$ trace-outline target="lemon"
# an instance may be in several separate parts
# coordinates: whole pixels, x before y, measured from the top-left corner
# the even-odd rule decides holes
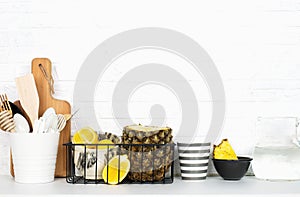
[[[72,143],[77,144],[94,144],[98,143],[98,135],[92,128],[88,127],[84,127],[76,132],[73,137],[72,142]]]
[[[110,148],[108,149],[113,148],[115,147],[113,146],[107,146],[107,144],[114,144],[111,140],[107,139],[103,139],[105,140],[101,140],[98,144],[106,144],[104,145],[98,146],[98,149],[102,150],[100,149],[105,149]]]
[[[130,162],[128,159],[127,155],[120,155],[122,156],[116,155],[118,156],[113,157],[104,168],[102,174],[104,181],[106,184],[107,182],[110,184],[115,185],[122,181],[127,175],[129,171],[130,167]],[[119,164],[119,156],[120,158],[120,167]],[[119,182],[118,179],[118,175],[119,177]],[[120,176],[119,174],[120,172]]]

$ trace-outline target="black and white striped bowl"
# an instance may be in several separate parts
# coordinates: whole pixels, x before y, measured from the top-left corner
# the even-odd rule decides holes
[[[182,180],[196,181],[205,180],[207,176],[209,158],[211,146],[211,143],[207,142],[209,143],[189,143],[191,144],[183,143],[177,143],[178,147],[179,159],[181,174]]]

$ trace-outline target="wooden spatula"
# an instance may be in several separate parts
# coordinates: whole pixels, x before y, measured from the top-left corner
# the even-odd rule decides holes
[[[34,78],[32,74],[27,74],[27,75],[20,77],[16,78],[15,80],[17,89],[21,104],[25,112],[26,112],[30,119],[31,124],[33,125],[34,121],[38,119],[39,105],[39,98]]]

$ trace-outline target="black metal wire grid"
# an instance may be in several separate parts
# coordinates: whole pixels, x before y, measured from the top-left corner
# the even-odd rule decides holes
[[[106,163],[114,156],[118,156],[118,184],[169,184],[173,183],[174,177],[174,149],[175,145],[174,143],[164,144],[91,144],[74,144],[70,142],[64,145],[66,148],[66,182],[73,184],[108,184],[101,176],[99,179],[98,165],[99,167],[98,151],[105,150],[105,161],[100,161]],[[127,155],[130,162],[130,169],[128,174],[124,180],[120,181],[120,159],[121,155]],[[88,176],[87,169],[92,166],[92,175]],[[107,174],[106,180],[108,180],[109,174],[109,168],[105,168],[107,169],[106,175]],[[147,162],[152,166],[147,166],[148,171],[145,166]],[[141,169],[133,169],[133,167],[137,167],[138,164]],[[146,159],[144,155],[151,156]],[[77,168],[81,165],[81,171]],[[77,158],[75,159],[75,154],[77,154]],[[78,154],[81,156],[78,159]],[[137,156],[139,156],[137,160]],[[131,164],[135,163],[135,165]]]

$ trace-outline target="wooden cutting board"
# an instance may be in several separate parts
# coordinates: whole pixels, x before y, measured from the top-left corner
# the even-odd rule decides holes
[[[71,109],[70,105],[67,101],[59,100],[52,97],[50,85],[45,77],[45,71],[48,79],[52,76],[52,65],[50,60],[46,58],[35,58],[32,62],[32,73],[34,77],[40,101],[39,106],[39,112],[38,114],[40,118],[47,108],[48,110],[49,106],[54,108],[57,114],[71,114]],[[71,123],[70,119],[67,123],[65,128],[61,131],[60,136],[58,151],[56,165],[55,177],[66,177],[66,151],[64,145],[62,144],[70,142],[71,128]],[[41,67],[45,68],[43,73]]]
[[[48,81],[52,75],[52,65],[50,60],[46,58],[35,58],[32,62],[32,72],[36,85],[39,98],[39,108],[38,117],[41,117],[47,108],[48,110],[49,106],[54,108],[57,114],[71,114],[71,109],[70,104],[66,101],[56,99],[52,97],[51,91],[51,87]],[[66,151],[64,145],[62,144],[70,142],[71,126],[71,120],[69,120],[66,125],[65,128],[61,131],[60,136],[58,150],[57,159],[56,164],[55,177],[66,177]],[[14,177],[13,163],[11,161],[11,173]]]

